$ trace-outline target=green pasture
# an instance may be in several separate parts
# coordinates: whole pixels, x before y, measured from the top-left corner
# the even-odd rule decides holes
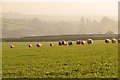
[[[37,46],[36,48],[36,44],[41,42],[38,42],[3,42],[2,47],[2,77],[5,78],[117,78],[118,76],[118,43],[113,43],[115,44],[109,43],[110,44],[105,44],[104,41],[93,41],[95,42],[91,45],[86,44],[84,45],[76,45],[74,41],[74,44],[71,46],[58,46],[57,42],[53,42],[54,46],[52,47],[48,46],[50,42],[42,42],[41,41],[42,47],[38,48]],[[15,47],[14,48],[10,48],[10,46],[12,43]],[[29,49],[28,45],[31,44],[34,46],[30,48]]]

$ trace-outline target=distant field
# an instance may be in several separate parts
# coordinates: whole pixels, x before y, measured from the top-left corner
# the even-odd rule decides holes
[[[54,46],[52,47],[49,46],[49,42],[42,42],[42,46],[43,45],[41,48],[37,48],[35,44],[39,42],[3,42],[3,52],[2,50],[3,60],[2,64],[3,68],[3,78],[50,78],[94,78],[117,78],[118,76],[118,43],[112,44],[113,43],[107,44],[105,44],[104,41],[94,41],[94,44],[90,45],[87,44],[83,45],[76,45],[75,43],[71,46],[58,46],[56,42],[52,42],[54,43]],[[12,49],[8,47],[11,43],[12,44],[16,47]],[[27,45],[31,43],[34,46],[31,48],[27,47],[29,46]]]

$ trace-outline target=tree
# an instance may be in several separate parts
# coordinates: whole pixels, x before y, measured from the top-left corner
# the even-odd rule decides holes
[[[109,31],[104,34],[114,34],[114,32],[113,31]]]

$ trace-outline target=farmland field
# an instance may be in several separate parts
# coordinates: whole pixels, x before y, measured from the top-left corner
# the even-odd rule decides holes
[[[2,52],[2,57],[3,55],[2,62],[3,69],[2,73],[3,73],[2,77],[5,78],[117,78],[118,76],[118,43],[112,44],[113,43],[107,44],[105,44],[104,41],[100,40],[102,41],[94,41],[94,44],[90,45],[87,44],[83,45],[76,45],[74,41],[74,44],[71,46],[59,46],[58,47],[57,42],[53,42],[54,46],[52,47],[49,46],[49,42],[41,42],[43,46],[41,48],[37,48],[36,45],[39,42],[3,42],[2,47],[3,47]],[[16,47],[11,49],[9,46],[12,44]],[[30,48],[29,49],[28,44],[32,44],[34,46]]]

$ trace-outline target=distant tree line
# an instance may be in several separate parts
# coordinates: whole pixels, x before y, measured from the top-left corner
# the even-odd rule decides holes
[[[76,40],[86,40],[90,38],[94,40],[103,40],[107,38],[112,39],[112,38],[116,38],[116,39],[120,38],[120,34],[118,37],[118,34],[82,34],[80,35],[63,35],[49,36],[35,36],[31,37],[33,36],[29,37],[15,38],[3,38],[2,41],[5,42],[41,42],[52,41],[67,40],[67,41],[71,40],[75,41]]]

